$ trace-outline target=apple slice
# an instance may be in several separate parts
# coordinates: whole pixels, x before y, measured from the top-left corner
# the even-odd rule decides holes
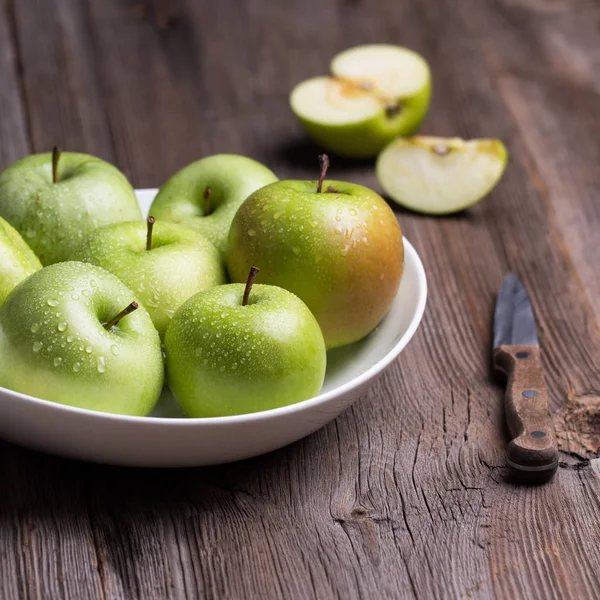
[[[331,71],[334,77],[351,82],[363,89],[371,91],[376,95],[387,101],[394,101],[413,98],[418,95],[425,88],[430,86],[431,79],[428,65],[424,58],[414,51],[403,47],[385,44],[375,44],[354,47],[344,51],[335,56],[331,63]]]
[[[504,172],[508,155],[504,145],[499,139],[484,139],[464,140],[460,138],[447,138],[418,136],[412,138],[395,140],[382,151],[377,160],[376,170],[378,179],[384,191],[392,200],[400,205],[415,211],[428,214],[448,214],[463,210],[479,201],[495,187]]]
[[[431,87],[431,78],[429,68],[425,60],[418,54],[405,48],[389,45],[367,45],[349,49],[337,55],[331,63],[332,77],[318,77],[304,81],[295,87],[290,96],[290,103],[293,111],[311,137],[323,147],[341,155],[358,158],[373,157],[397,135],[410,135],[418,128],[428,109]]]

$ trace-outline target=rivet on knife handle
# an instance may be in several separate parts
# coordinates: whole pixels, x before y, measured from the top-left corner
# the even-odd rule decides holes
[[[531,479],[549,479],[557,469],[559,460],[558,449],[548,405],[548,395],[543,375],[538,346],[526,346],[504,345],[495,349],[494,356],[495,368],[507,376],[505,403],[506,420],[512,440],[509,444],[507,452],[507,460],[509,465]]]

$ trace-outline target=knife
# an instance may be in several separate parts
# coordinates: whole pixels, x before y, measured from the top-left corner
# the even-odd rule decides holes
[[[494,346],[493,359],[495,372],[506,376],[505,413],[511,439],[507,449],[507,463],[520,478],[532,482],[548,481],[557,470],[559,460],[558,449],[548,405],[548,394],[543,375],[533,310],[526,289],[514,273],[508,273],[504,279],[497,299],[494,321]]]

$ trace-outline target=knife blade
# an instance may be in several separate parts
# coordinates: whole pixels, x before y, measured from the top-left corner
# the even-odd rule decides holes
[[[548,394],[543,374],[533,310],[526,289],[514,273],[508,273],[504,279],[497,300],[494,319],[493,354],[494,370],[507,378],[505,398],[505,414],[511,440],[507,448],[507,463],[520,478],[533,482],[548,481],[557,470],[559,460],[558,449],[548,405]]]

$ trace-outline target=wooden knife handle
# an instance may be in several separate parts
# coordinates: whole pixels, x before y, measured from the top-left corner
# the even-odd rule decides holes
[[[496,370],[507,376],[505,403],[505,413],[509,431],[512,439],[507,448],[507,463],[524,478],[530,481],[542,481],[550,479],[556,471],[559,460],[558,449],[553,426],[552,418],[549,413],[548,394],[544,379],[540,357],[539,348],[535,346],[506,346],[498,347],[494,353],[494,365]]]

